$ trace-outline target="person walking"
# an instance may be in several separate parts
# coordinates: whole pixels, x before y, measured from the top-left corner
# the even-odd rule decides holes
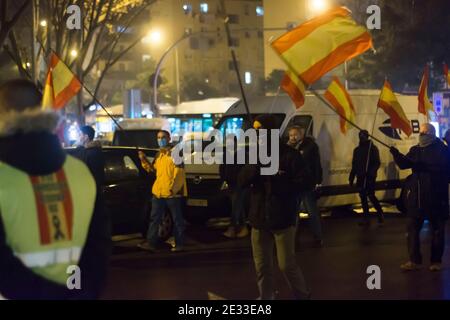
[[[158,153],[152,163],[149,162],[144,152],[139,151],[139,156],[143,168],[148,172],[153,172],[157,175],[152,188],[152,194],[153,194],[149,228],[148,227],[147,240],[138,245],[139,248],[149,251],[157,252],[159,226],[166,209],[168,208],[173,218],[175,227],[174,232],[175,244],[171,249],[172,252],[184,251],[185,235],[184,236],[185,224],[183,214],[183,200],[187,195],[187,190],[186,179],[183,165],[176,165],[174,160],[171,154],[170,133],[166,131],[162,130],[157,133],[157,141],[160,148]]]
[[[293,126],[288,130],[289,136],[288,145],[294,148],[300,152],[309,168],[309,169],[312,174],[313,183],[310,188],[300,192],[299,199],[299,209],[301,204],[306,210],[308,212],[310,227],[313,233],[315,244],[320,247],[323,246],[323,238],[320,213],[317,203],[317,197],[315,191],[322,183],[322,169],[320,155],[318,146],[312,138],[306,136],[306,129],[298,126]]]
[[[380,158],[378,149],[369,138],[369,134],[367,130],[363,130],[359,132],[359,145],[354,149],[352,161],[352,168],[349,177],[349,185],[353,187],[355,176],[357,180],[356,183],[361,201],[363,212],[363,220],[359,222],[359,226],[370,226],[370,213],[367,199],[369,199],[375,208],[377,213],[378,226],[382,226],[384,223],[384,214],[381,206],[375,194],[375,189],[377,173],[380,166]]]
[[[253,256],[256,272],[260,298],[264,300],[275,298],[273,261],[274,247],[275,245],[277,255],[278,265],[287,280],[296,299],[306,299],[310,297],[310,293],[301,270],[296,261],[295,248],[295,231],[298,190],[309,188],[312,183],[311,175],[300,153],[279,141],[277,150],[269,150],[272,157],[279,156],[279,171],[274,175],[262,175],[260,170],[263,166],[258,159],[258,164],[246,164],[239,174],[238,183],[242,188],[250,187],[250,203],[249,220],[252,227],[251,238]],[[270,115],[260,115],[255,119],[254,126],[258,133],[259,141],[259,147],[266,145],[269,149],[272,144],[270,140],[271,133],[267,133],[265,140],[261,129],[276,129],[276,122],[274,117]]]
[[[85,164],[64,152],[58,139],[54,133],[59,121],[59,115],[55,112],[41,110],[41,95],[34,83],[26,80],[11,80],[0,86],[0,281],[0,295],[7,299],[99,299],[105,280],[111,245],[110,220],[104,209],[100,194],[96,189],[95,181]],[[67,283],[71,275],[69,270],[79,270],[79,283],[75,282],[75,288],[70,291]]]
[[[409,219],[407,230],[407,240],[409,260],[399,267],[404,271],[412,271],[420,269],[423,261],[420,249],[420,232],[426,219],[430,222],[432,232],[430,266],[430,271],[440,271],[445,245],[445,225],[449,215],[449,206],[448,185],[450,173],[449,163],[450,155],[448,148],[435,136],[435,129],[430,123],[425,123],[420,126],[419,144],[412,147],[406,155],[401,154],[395,147],[391,147],[391,152],[397,165],[401,169],[412,169],[412,175],[408,177],[405,185],[404,200]]]

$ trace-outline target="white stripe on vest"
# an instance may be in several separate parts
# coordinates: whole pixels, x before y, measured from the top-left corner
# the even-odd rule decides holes
[[[41,267],[45,267],[50,265],[74,262],[78,263],[79,259],[81,255],[81,247],[72,247],[68,248],[46,251],[27,253],[15,254],[22,262],[26,267],[30,268]]]

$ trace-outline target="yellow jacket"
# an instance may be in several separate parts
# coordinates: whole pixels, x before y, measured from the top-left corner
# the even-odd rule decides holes
[[[166,148],[160,150],[152,164],[147,161],[141,161],[143,168],[148,172],[156,172],[156,179],[152,188],[152,194],[158,198],[169,198],[174,197],[187,196],[187,189],[185,172],[183,166],[176,166],[171,155],[170,149]]]

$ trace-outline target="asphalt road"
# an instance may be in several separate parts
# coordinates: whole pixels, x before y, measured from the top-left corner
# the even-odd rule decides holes
[[[422,245],[425,263],[423,270],[405,274],[400,271],[399,265],[407,260],[405,238],[406,219],[395,213],[387,215],[385,227],[378,228],[374,220],[371,227],[367,229],[359,227],[356,215],[323,218],[325,245],[321,248],[315,248],[306,220],[301,221],[297,242],[297,258],[312,292],[312,299],[450,299],[450,252],[446,250],[444,258],[443,270],[438,273],[428,272],[429,244],[430,240],[427,234],[427,228],[423,229]],[[107,285],[103,299],[236,299],[253,300],[258,296],[249,238],[234,240],[227,239],[222,234],[226,227],[226,222],[217,221],[208,226],[188,226],[187,232],[188,244],[186,252],[172,253],[167,249],[155,254],[139,250],[135,245],[143,239],[123,237],[116,239],[114,251],[111,261]],[[381,273],[381,290],[369,290],[366,283],[369,276],[366,269],[372,265],[380,266]],[[276,278],[280,299],[291,299],[290,292],[282,276],[278,271]],[[450,245],[447,240],[447,249]]]

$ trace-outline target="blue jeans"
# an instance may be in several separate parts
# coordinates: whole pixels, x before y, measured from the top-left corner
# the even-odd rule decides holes
[[[301,193],[299,199],[299,209],[301,203],[308,213],[309,219],[309,224],[315,238],[318,239],[322,239],[322,231],[320,217],[320,213],[317,204],[317,200],[315,195],[313,191],[305,191]]]
[[[245,221],[245,209],[246,199],[248,198],[250,189],[248,188],[243,189],[239,188],[236,188],[232,193],[231,197],[232,205],[231,224],[234,226],[240,226],[244,225]]]
[[[184,245],[184,236],[185,224],[182,211],[182,206],[183,200],[181,197],[167,198],[158,198],[153,195],[152,202],[152,206],[150,218],[150,222],[147,234],[147,239],[149,243],[154,246],[158,244],[158,233],[160,224],[166,208],[167,206],[173,218],[174,224],[174,234],[176,246],[180,247]]]

